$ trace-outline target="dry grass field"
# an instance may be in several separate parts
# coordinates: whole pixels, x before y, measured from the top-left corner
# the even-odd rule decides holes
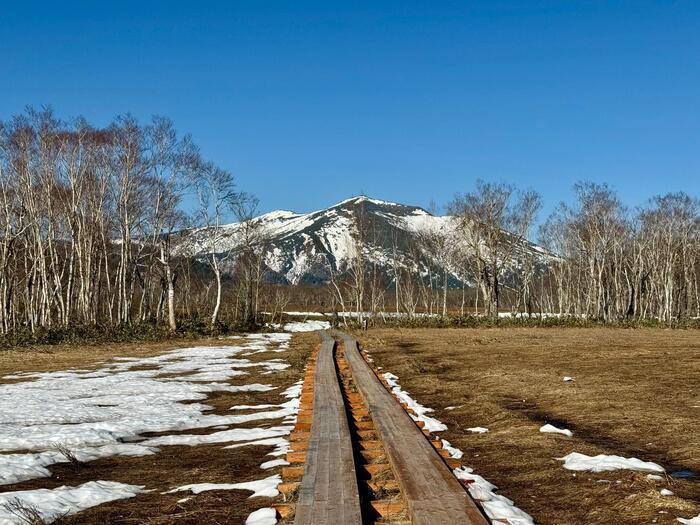
[[[78,465],[63,463],[50,466],[52,476],[0,487],[0,492],[72,486],[99,479],[144,486],[151,491],[133,498],[100,505],[60,520],[56,524],[202,524],[243,523],[252,510],[270,505],[269,498],[250,498],[250,491],[233,490],[204,492],[195,496],[185,492],[163,494],[174,487],[195,483],[234,483],[258,480],[280,472],[280,467],[261,471],[260,463],[274,458],[265,455],[273,450],[273,446],[249,446],[224,450],[225,443],[193,446],[164,446],[156,455],[140,457],[114,456]],[[75,348],[53,347],[0,353],[0,375],[21,371],[55,371],[78,366],[83,369],[96,367],[112,357],[144,357],[158,355],[178,347],[236,344],[236,339],[226,341],[213,339],[159,344],[141,344]],[[230,407],[236,405],[277,404],[283,402],[279,393],[301,378],[308,355],[318,340],[318,335],[312,334],[294,334],[289,350],[281,354],[260,353],[247,357],[252,361],[281,357],[291,368],[260,377],[253,367],[244,382],[259,381],[279,388],[266,392],[215,392],[203,402],[214,408],[206,414],[231,415]],[[239,424],[235,428],[268,427],[280,424],[281,420],[265,420]],[[205,428],[166,434],[186,434],[209,433],[212,429]],[[0,384],[17,381],[0,379]],[[235,377],[231,383],[241,382]]]
[[[649,481],[644,473],[625,471],[594,473],[568,471],[557,458],[575,451],[589,455],[606,454],[633,457],[662,464],[668,472],[700,473],[700,334],[694,331],[600,329],[377,329],[358,336],[380,367],[397,375],[403,388],[421,403],[435,409],[435,416],[450,427],[443,436],[465,452],[464,463],[501,488],[499,493],[511,499],[542,524],[603,524],[676,523],[676,517],[691,517],[700,513],[700,480],[671,477],[662,482]],[[538,432],[546,422],[574,431],[573,437]],[[478,426],[489,428],[488,434],[474,434],[465,429]],[[660,496],[660,488],[672,489],[674,496]],[[576,381],[563,382],[564,376],[572,376]]]

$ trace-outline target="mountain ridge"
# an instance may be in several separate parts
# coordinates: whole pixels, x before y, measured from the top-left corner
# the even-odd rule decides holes
[[[408,205],[359,195],[339,202],[327,208],[306,213],[299,213],[288,210],[274,210],[252,219],[265,233],[267,247],[263,258],[272,282],[287,284],[319,284],[328,281],[332,274],[341,274],[347,270],[360,251],[365,260],[375,264],[390,282],[397,267],[423,275],[432,271],[447,272],[457,281],[462,281],[455,267],[445,267],[446,263],[428,255],[418,260],[416,256],[422,249],[422,236],[428,234],[455,235],[452,225],[452,217],[432,214],[419,206]],[[241,229],[241,222],[222,225],[216,246],[212,246],[208,239],[206,227],[191,231],[187,241],[190,253],[197,257],[213,253],[225,253],[235,248]],[[528,241],[522,241],[522,249],[538,253],[540,258],[544,257],[544,250]]]

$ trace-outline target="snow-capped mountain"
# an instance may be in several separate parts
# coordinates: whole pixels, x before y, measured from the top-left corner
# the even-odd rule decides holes
[[[324,210],[303,214],[287,211],[275,211],[259,216],[254,220],[264,233],[267,247],[264,259],[273,281],[290,284],[323,282],[328,280],[331,271],[344,272],[361,251],[363,259],[373,263],[390,279],[397,266],[425,274],[429,264],[442,273],[441,267],[453,265],[441,257],[429,256],[424,249],[426,234],[451,237],[453,219],[448,216],[436,216],[419,207],[388,202],[361,196],[342,201]],[[212,253],[226,253],[238,246],[242,228],[241,224],[233,223],[222,227],[214,245],[207,229],[192,230],[187,236],[188,252],[196,256]],[[522,249],[536,254],[539,259],[549,257],[538,247],[524,241]],[[448,266],[447,271],[458,279],[458,271]],[[424,256],[421,263],[416,255],[422,252]]]

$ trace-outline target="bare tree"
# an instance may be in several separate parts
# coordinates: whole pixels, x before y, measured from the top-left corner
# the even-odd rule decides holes
[[[241,192],[232,202],[232,210],[238,222],[236,236],[236,242],[229,252],[234,255],[236,270],[239,279],[241,296],[240,321],[245,326],[249,326],[255,323],[258,310],[259,289],[265,274],[264,256],[267,245],[267,232],[263,223],[256,218],[258,206],[258,200],[254,196]]]
[[[519,192],[511,185],[488,183],[478,180],[475,191],[455,198],[449,206],[451,214],[459,218],[464,241],[468,244],[481,291],[485,301],[487,315],[497,317],[500,304],[501,279],[511,263],[516,252],[522,245],[541,205],[539,195],[533,191]]]
[[[216,286],[214,304],[210,320],[210,326],[213,330],[218,323],[222,297],[222,274],[221,267],[222,261],[229,257],[232,252],[224,243],[230,236],[228,231],[222,228],[225,215],[229,213],[240,199],[240,195],[236,190],[235,180],[230,173],[216,166],[212,163],[204,163],[188,172],[199,202],[198,216],[202,229],[204,246],[209,254],[207,260],[214,275]]]
[[[609,186],[581,182],[575,186],[577,200],[573,207],[561,205],[542,227],[540,236],[545,246],[562,257],[549,265],[553,286],[549,294],[554,296],[560,312],[575,315],[583,315],[608,321],[624,318],[655,318],[669,323],[697,311],[697,291],[700,202],[683,193],[669,194],[653,198],[650,203],[631,216]]]

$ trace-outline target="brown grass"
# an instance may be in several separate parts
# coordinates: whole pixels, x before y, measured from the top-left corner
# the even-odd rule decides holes
[[[195,483],[232,483],[256,480],[278,473],[280,469],[260,470],[260,463],[274,458],[266,455],[274,448],[256,446],[226,449],[225,443],[216,445],[162,447],[158,455],[142,457],[113,457],[81,464],[79,468],[70,463],[50,466],[53,476],[0,487],[0,492],[74,485],[100,479],[144,486],[151,491],[131,499],[108,503],[62,519],[60,524],[189,524],[204,525],[242,523],[251,511],[272,504],[272,500],[265,498],[248,499],[251,493],[247,491],[212,491],[195,495],[184,492],[161,494],[177,486]],[[150,356],[178,347],[209,344],[226,344],[221,340],[212,339],[187,342],[72,348],[51,347],[51,354],[20,351],[3,354],[0,371],[4,374],[20,371],[44,371],[71,367],[90,368],[113,356]],[[232,378],[232,384],[255,382],[268,383],[281,388],[268,392],[216,393],[203,402],[214,407],[212,413],[231,414],[230,407],[237,404],[281,403],[280,390],[302,378],[304,362],[317,340],[316,334],[295,334],[288,353],[261,353],[245,357],[253,361],[281,358],[293,365],[288,369],[273,374],[256,376],[256,368],[246,369],[249,375]],[[256,421],[252,426],[272,426],[280,424],[281,420]],[[186,434],[209,433],[211,429],[181,432]]]
[[[180,339],[172,341],[137,343],[109,343],[97,345],[84,345],[80,346],[64,345],[41,345],[33,347],[17,347],[10,349],[0,349],[0,384],[4,382],[2,376],[19,372],[46,372],[62,370],[69,368],[92,368],[114,357],[148,357],[157,355],[173,349],[197,346],[209,346],[225,344],[227,341],[234,345],[237,338],[222,339],[210,337],[198,339]]]
[[[639,472],[574,473],[564,469],[556,458],[575,451],[591,455],[602,453],[636,457],[662,464],[668,471],[689,470],[700,473],[700,408],[693,408],[700,404],[700,338],[697,331],[603,329],[454,329],[374,330],[359,336],[379,366],[398,375],[400,383],[420,402],[437,410],[434,415],[450,427],[443,436],[465,452],[464,463],[500,487],[499,493],[510,498],[542,524],[603,524],[676,523],[675,518],[694,516],[700,512],[700,480],[686,481],[670,478],[664,483],[653,483]],[[545,422],[573,430],[574,438],[537,432]],[[487,426],[491,432],[479,436],[465,430],[474,426]],[[658,490],[667,486],[677,495],[663,498]],[[562,382],[564,375],[576,377],[573,383]],[[444,410],[449,406],[459,406],[454,410]]]

